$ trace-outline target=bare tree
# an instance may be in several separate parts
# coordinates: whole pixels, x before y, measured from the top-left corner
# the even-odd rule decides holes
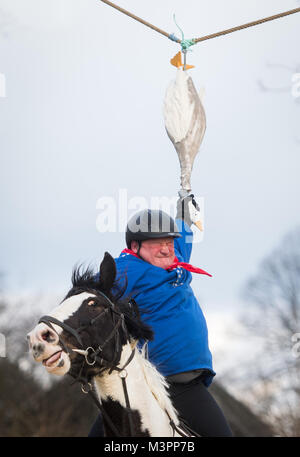
[[[286,236],[278,247],[262,261],[256,274],[248,280],[243,291],[243,296],[252,305],[241,319],[251,336],[259,337],[262,342],[261,357],[257,358],[255,365],[248,368],[248,372],[251,372],[251,386],[247,385],[248,394],[250,389],[253,401],[255,398],[258,412],[265,415],[272,423],[280,435],[291,436],[300,436],[300,414],[298,406],[300,399],[299,381],[300,355],[295,349],[300,331],[300,228],[297,228]]]

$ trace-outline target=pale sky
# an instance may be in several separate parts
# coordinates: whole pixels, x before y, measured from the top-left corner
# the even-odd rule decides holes
[[[1,201],[1,270],[6,273],[6,288],[13,294],[29,291],[47,293],[68,290],[73,264],[83,262],[98,265],[106,250],[116,257],[125,246],[123,233],[99,233],[96,227],[98,199],[107,195],[117,200],[121,188],[126,190],[129,199],[139,196],[149,200],[154,196],[176,196],[179,186],[179,164],[175,149],[165,133],[162,110],[165,90],[177,72],[168,61],[180,50],[178,45],[96,0],[0,0],[0,74],[5,75],[6,97],[0,97]],[[190,263],[210,271],[214,278],[194,278],[193,285],[204,309],[221,310],[243,307],[238,294],[243,283],[256,269],[260,260],[270,252],[288,231],[300,223],[299,199],[300,99],[292,95],[292,76],[300,70],[299,44],[300,14],[195,45],[188,55],[188,62],[196,67],[190,73],[197,89],[205,88],[204,105],[207,117],[207,129],[192,175],[193,192],[205,200],[205,231],[203,241],[195,245]],[[172,1],[118,0],[118,4],[170,33],[180,34],[173,21],[173,12],[187,38],[198,37],[297,7],[297,0],[248,0]],[[265,92],[260,89],[259,80],[269,87],[287,87],[286,91]]]

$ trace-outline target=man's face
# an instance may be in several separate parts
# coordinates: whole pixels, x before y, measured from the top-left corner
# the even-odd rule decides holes
[[[160,267],[164,269],[168,268],[174,261],[175,256],[174,251],[174,239],[170,237],[154,239],[143,241],[140,249],[139,254],[142,259],[155,266]],[[138,251],[138,242],[134,241],[131,244],[131,248],[136,254]]]

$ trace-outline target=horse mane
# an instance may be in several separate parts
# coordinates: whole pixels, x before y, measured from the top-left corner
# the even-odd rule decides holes
[[[127,277],[125,274],[125,278],[117,278],[114,282],[112,289],[108,294],[106,291],[106,296],[114,303],[116,307],[124,316],[125,322],[128,332],[132,338],[138,340],[142,339],[151,341],[154,337],[154,334],[151,328],[141,320],[137,304],[132,299],[130,296],[125,296],[125,292],[127,287]],[[72,281],[72,287],[67,294],[64,300],[74,295],[76,295],[82,292],[93,292],[91,293],[103,292],[99,286],[99,273],[95,274],[94,270],[89,266],[84,268],[82,264],[81,264],[73,268],[71,279]]]
[[[69,296],[74,295],[74,289],[78,289],[79,293],[83,290],[91,289],[95,291],[96,285],[97,276],[94,272],[93,269],[89,266],[84,269],[83,265],[81,264],[74,267],[72,271],[71,282],[72,280],[72,287],[68,293],[66,298]]]
[[[138,312],[134,308],[133,304],[129,300],[123,299],[125,300],[119,300],[115,302],[117,307],[124,316],[126,326],[129,333],[134,339],[138,340],[142,339],[151,341],[154,337],[154,333],[151,328],[151,327],[146,324],[142,321]]]
[[[167,410],[171,418],[175,424],[178,424],[178,419],[177,417],[178,413],[176,409],[173,405],[169,394],[167,390],[169,385],[164,377],[151,362],[147,359],[146,354],[146,349],[145,344],[139,351],[139,361],[142,370],[144,374],[145,379],[152,393],[160,405],[163,410]]]

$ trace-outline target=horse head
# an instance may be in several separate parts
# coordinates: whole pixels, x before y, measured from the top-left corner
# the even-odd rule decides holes
[[[42,317],[37,325],[27,336],[31,353],[36,362],[41,362],[49,373],[62,376],[68,373],[79,380],[90,381],[92,377],[106,371],[112,371],[118,366],[123,346],[138,339],[150,340],[154,337],[151,329],[140,321],[134,302],[119,299],[121,294],[116,295],[112,291],[116,278],[116,268],[114,259],[106,252],[97,275],[89,269],[81,273],[79,269],[74,269],[72,277],[72,286],[63,301],[46,316]]]

